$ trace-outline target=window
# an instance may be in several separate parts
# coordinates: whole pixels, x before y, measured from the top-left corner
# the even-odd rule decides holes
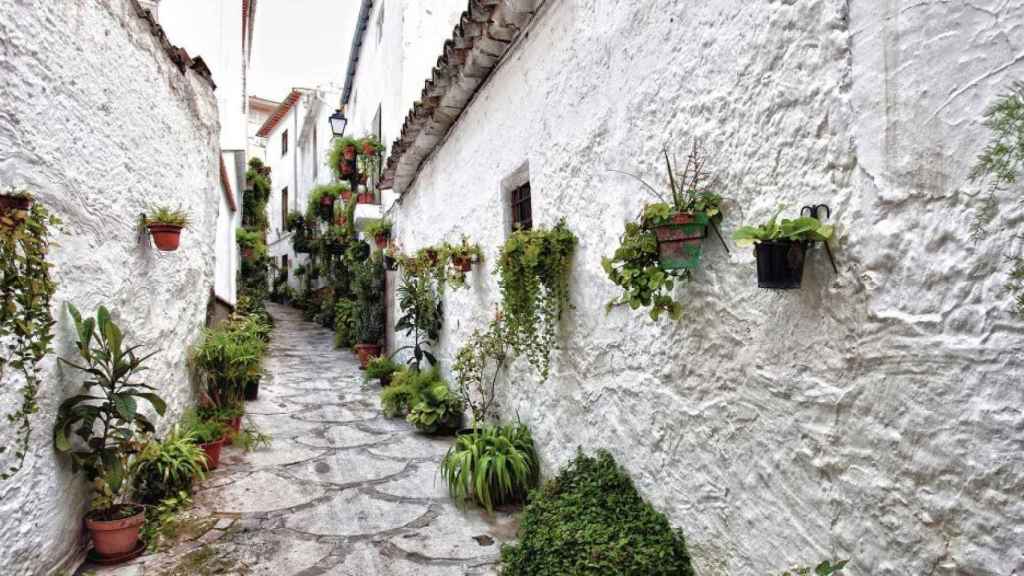
[[[530,230],[532,225],[531,188],[529,182],[527,182],[511,191],[509,195],[511,222],[512,230]]]
[[[286,130],[282,133],[281,140],[281,148],[282,152],[281,153],[283,157],[288,151],[288,131]]]
[[[283,276],[287,280],[289,273],[290,262],[288,255],[281,255],[281,271]]]
[[[282,231],[286,229],[287,225],[288,209],[289,204],[288,201],[288,188],[286,187],[282,189],[281,198],[281,227]]]
[[[318,177],[318,167],[319,163],[318,161],[317,128],[315,123],[313,127],[312,140],[312,161],[313,179],[315,183]]]

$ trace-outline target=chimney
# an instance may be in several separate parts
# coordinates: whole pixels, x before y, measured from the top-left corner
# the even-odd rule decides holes
[[[139,4],[142,8],[150,11],[154,21],[159,21],[158,15],[158,11],[159,5],[160,0],[137,0]]]

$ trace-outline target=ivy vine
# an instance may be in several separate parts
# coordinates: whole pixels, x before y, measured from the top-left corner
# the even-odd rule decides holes
[[[50,303],[57,286],[50,276],[51,265],[46,259],[50,244],[50,227],[59,225],[61,221],[38,202],[33,202],[29,210],[0,213],[0,318],[0,342],[5,343],[0,354],[0,382],[7,383],[4,372],[8,366],[20,372],[24,381],[20,391],[21,403],[17,410],[7,415],[7,420],[19,430],[14,446],[14,462],[0,474],[0,480],[8,480],[22,468],[31,436],[31,417],[38,409],[37,398],[41,375],[40,362],[51,351],[52,331],[55,322],[51,314]],[[0,453],[6,453],[10,446],[0,446]],[[14,195],[25,197],[28,193],[20,192]]]
[[[562,220],[551,229],[520,230],[513,233],[503,247],[498,264],[508,340],[516,355],[523,355],[545,380],[548,376],[551,350],[557,348],[557,326],[564,311],[571,307],[569,296],[568,273],[577,239]]]

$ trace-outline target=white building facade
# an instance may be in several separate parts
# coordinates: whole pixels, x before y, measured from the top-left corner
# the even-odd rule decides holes
[[[978,192],[967,173],[988,139],[982,113],[1024,70],[1018,31],[1024,24],[1024,2],[1013,0],[979,10],[966,0],[910,6],[869,0],[757,3],[723,0],[708,2],[503,0],[495,3],[471,2],[445,45],[423,35],[381,39],[380,58],[391,65],[376,64],[371,9],[347,110],[357,133],[371,124],[378,105],[389,153],[388,176],[399,201],[390,211],[397,239],[406,252],[466,235],[485,250],[485,262],[469,276],[469,289],[446,291],[444,330],[437,351],[445,371],[473,329],[484,327],[501,299],[494,265],[509,232],[509,189],[529,183],[534,226],[550,226],[563,218],[579,240],[570,274],[573,309],[562,319],[550,379],[543,383],[523,360],[511,367],[500,390],[503,415],[529,424],[549,475],[580,447],[610,449],[651,502],[685,532],[698,574],[765,574],[827,558],[849,558],[851,574],[1024,574],[1024,512],[1015,504],[1024,488],[1024,398],[1020,326],[1002,289],[1018,211],[1008,190],[999,222],[977,243],[966,239]],[[649,200],[634,181],[609,171],[625,170],[665,184],[661,148],[684,156],[694,138],[702,140],[728,199],[722,233],[766,220],[779,205],[829,204],[839,232],[832,245],[840,271],[834,274],[822,250],[811,253],[801,290],[783,294],[757,289],[752,251],[708,242],[694,281],[675,290],[686,307],[684,321],[652,321],[644,310],[604,307],[622,292],[608,280],[600,262],[617,248],[624,227]],[[384,6],[386,35],[392,7],[405,16],[435,9],[436,2],[395,2]],[[407,83],[418,67],[400,51],[426,62],[415,90]],[[379,92],[401,95],[391,112]]]

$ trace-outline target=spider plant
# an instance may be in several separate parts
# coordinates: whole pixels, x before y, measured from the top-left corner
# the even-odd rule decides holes
[[[491,513],[495,505],[521,501],[525,499],[530,489],[536,486],[539,476],[539,468],[532,437],[527,427],[518,423],[511,425],[488,426],[476,429],[471,433],[458,436],[441,463],[440,471],[448,486],[451,497],[459,503],[471,497]]]

